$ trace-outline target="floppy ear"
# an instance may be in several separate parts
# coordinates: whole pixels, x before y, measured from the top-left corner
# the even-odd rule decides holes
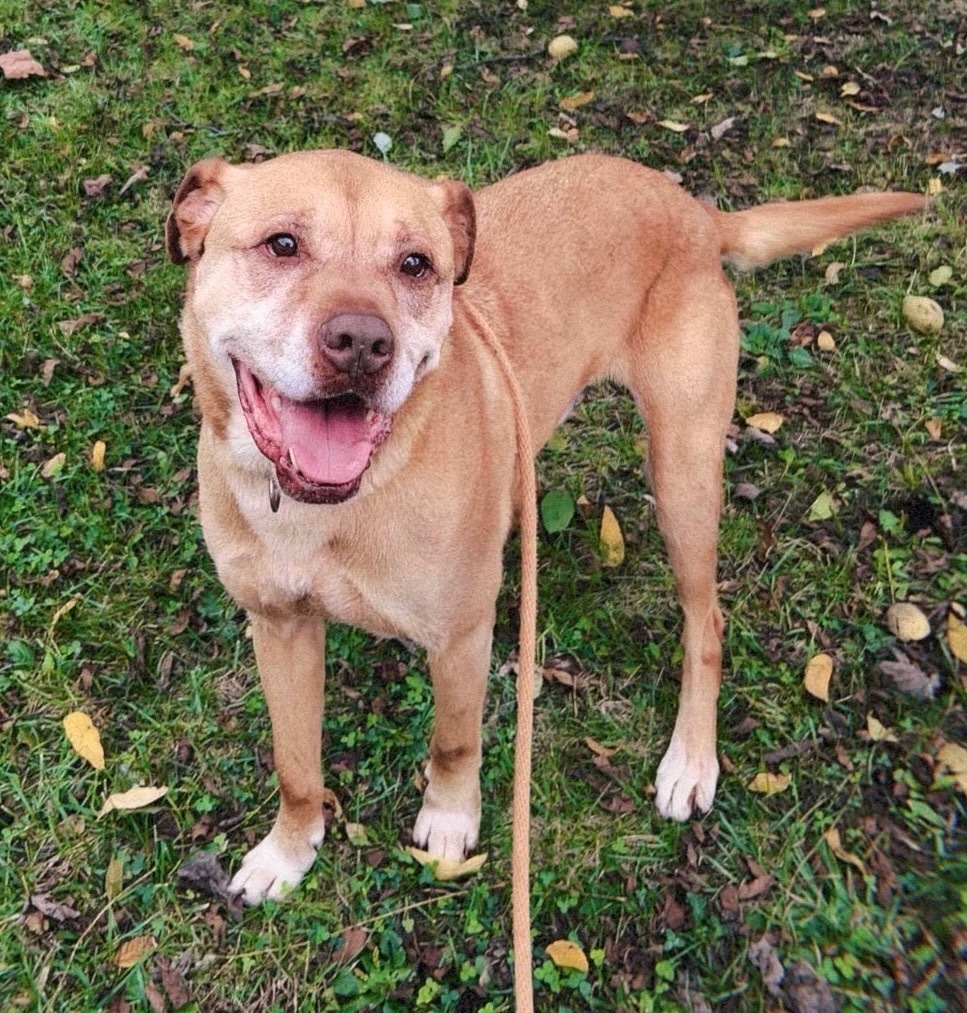
[[[169,257],[176,264],[180,265],[200,257],[204,249],[204,242],[214,215],[224,198],[228,175],[235,170],[229,163],[220,158],[207,158],[193,165],[181,183],[175,195],[172,208],[166,222],[166,246]]]
[[[476,232],[476,221],[474,204],[471,190],[464,184],[457,181],[446,180],[436,184],[435,195],[448,226],[453,244],[454,256],[454,284],[459,285],[466,281],[473,257]]]

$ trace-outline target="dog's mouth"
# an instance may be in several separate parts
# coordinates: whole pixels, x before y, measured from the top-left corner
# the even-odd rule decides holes
[[[233,359],[240,403],[250,434],[262,454],[274,464],[277,481],[282,491],[294,499],[308,503],[340,503],[355,494],[376,450],[389,434],[393,417],[373,410],[356,393],[345,393],[334,397],[308,401],[294,401],[257,377],[243,364]]]

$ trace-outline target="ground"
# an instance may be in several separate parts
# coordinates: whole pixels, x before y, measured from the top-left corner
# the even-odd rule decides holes
[[[218,586],[196,526],[192,389],[181,383],[177,319],[184,274],[163,256],[163,221],[177,182],[194,159],[216,152],[241,162],[307,146],[345,146],[427,175],[454,175],[475,186],[580,149],[621,154],[665,171],[724,208],[875,187],[935,193],[927,214],[735,280],[744,324],[738,405],[728,463],[720,577],[728,621],[720,739],[723,776],[713,812],[681,827],[657,818],[651,784],[674,719],[680,618],[643,478],[641,428],[621,391],[592,390],[541,456],[540,489],[586,498],[564,530],[541,534],[540,651],[546,678],[538,701],[533,795],[533,917],[538,1010],[954,1009],[967,1006],[965,796],[952,767],[967,736],[964,648],[956,638],[967,597],[965,450],[967,336],[967,92],[963,89],[967,23],[960,3],[653,3],[256,1],[247,5],[0,0],[0,54],[26,49],[44,72],[0,81],[4,157],[0,174],[0,407],[0,1004],[6,1009],[507,1010],[513,685],[506,666],[516,637],[516,548],[509,547],[486,725],[482,867],[472,878],[441,884],[406,853],[431,715],[423,656],[345,628],[332,630],[324,756],[333,805],[328,837],[314,870],[290,900],[243,913],[209,891],[268,827],[276,804],[268,724],[242,616]],[[106,762],[99,772],[69,746],[61,719],[83,710],[99,729]],[[946,313],[940,333],[917,334],[900,313],[906,293],[933,298]],[[147,809],[98,815],[107,794],[141,784],[169,788]],[[900,641],[885,620],[894,602],[916,604],[931,627],[924,640]],[[627,547],[620,566],[603,566],[598,534],[604,505],[614,510]],[[557,967],[544,948],[558,938],[575,941],[590,960],[587,972]],[[806,666],[818,654],[833,659],[827,702],[803,689]],[[558,62],[546,50],[557,35],[572,36],[578,49]],[[772,436],[743,420],[765,412],[783,418]]]

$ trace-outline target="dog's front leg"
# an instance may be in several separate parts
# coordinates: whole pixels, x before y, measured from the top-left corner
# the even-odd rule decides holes
[[[415,824],[414,837],[417,844],[436,856],[459,862],[477,844],[480,821],[479,771],[481,762],[481,727],[491,649],[493,623],[491,618],[467,633],[454,638],[446,648],[429,652],[429,661],[434,693],[435,717],[424,802]]]
[[[324,836],[323,783],[321,772],[321,725],[323,716],[325,628],[322,621],[314,618],[269,619],[252,614],[251,619],[255,654],[271,720],[275,766],[278,774],[281,802],[276,822],[267,837],[245,857],[229,888],[241,895],[247,904],[256,904],[267,898],[277,900],[297,885],[312,864]]]

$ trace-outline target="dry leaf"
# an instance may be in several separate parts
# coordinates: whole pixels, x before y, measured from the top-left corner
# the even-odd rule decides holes
[[[153,950],[157,945],[154,936],[137,936],[123,943],[115,955],[114,962],[117,967],[123,969],[129,969],[139,963],[141,959]]]
[[[616,19],[620,19],[634,16],[634,12],[628,8],[616,5],[610,5],[608,8],[608,12],[611,17]]]
[[[665,119],[658,121],[658,125],[676,133],[683,133],[689,129],[688,125],[669,119]]]
[[[846,264],[842,262],[834,261],[827,266],[824,276],[825,280],[828,284],[835,284],[838,282],[840,273]]]
[[[834,664],[830,654],[820,653],[810,659],[806,667],[803,685],[806,690],[815,697],[829,703],[829,686],[833,671]]]
[[[124,792],[114,793],[108,796],[98,814],[99,819],[113,810],[126,811],[143,808],[154,803],[164,796],[170,790],[165,786],[137,786]]]
[[[30,51],[26,49],[8,51],[0,56],[0,71],[5,79],[12,80],[17,80],[35,76],[46,76],[46,72],[42,65],[34,59]]]
[[[616,517],[610,507],[605,506],[603,511],[600,530],[600,547],[603,558],[602,565],[609,567],[619,566],[624,561],[625,549],[623,536]]]
[[[441,881],[448,881],[458,879],[477,872],[487,860],[488,854],[484,853],[470,857],[462,862],[457,862],[434,855],[414,847],[410,847],[406,849],[419,864],[430,867],[436,880]]]
[[[192,51],[194,47],[194,42],[189,38],[184,35],[175,33],[172,37],[176,43],[183,51],[188,52]]]
[[[80,711],[74,711],[63,718],[63,725],[70,744],[79,755],[90,763],[96,770],[103,770],[105,765],[103,749],[98,731],[88,715]]]
[[[891,605],[886,614],[886,623],[891,632],[902,641],[918,641],[930,636],[931,630],[929,622],[926,616],[917,606],[907,602],[899,602]]]
[[[736,116],[731,116],[722,120],[710,128],[710,134],[713,140],[719,140],[726,132],[732,128],[736,120]]]
[[[41,428],[41,423],[39,417],[29,408],[24,408],[22,412],[18,413],[11,412],[6,415],[5,419],[12,422],[21,429],[32,428]]]
[[[769,434],[775,433],[782,425],[784,421],[783,417],[777,413],[773,412],[764,412],[751,415],[745,419],[746,424]]]
[[[941,368],[948,372],[955,373],[959,373],[963,371],[963,368],[948,357],[938,352],[935,357],[935,360]]]
[[[844,97],[854,96],[860,92],[860,87],[856,82],[848,81],[841,86],[840,95]]]
[[[901,314],[913,330],[926,334],[939,332],[944,324],[944,314],[942,309],[936,301],[927,297],[908,295],[901,302]]]
[[[967,773],[967,749],[958,743],[945,742],[936,755],[937,762],[947,768],[951,773],[958,774]]]
[[[782,137],[775,137],[771,143],[771,147],[776,148],[784,148],[791,147],[791,142],[788,138]]]
[[[842,121],[833,114],[824,112],[815,112],[815,119],[820,122],[833,125],[842,125]]]
[[[936,672],[928,676],[921,667],[915,664],[900,651],[894,648],[895,661],[882,661],[878,668],[892,683],[896,689],[917,699],[926,700],[934,698],[940,687],[940,678]]]
[[[942,422],[940,418],[932,417],[925,420],[924,425],[930,438],[935,441],[941,440],[942,426]]]
[[[783,773],[759,772],[747,786],[751,791],[768,795],[776,794],[787,789],[792,780],[792,775]]]
[[[892,730],[885,726],[871,713],[867,716],[867,730],[870,740],[876,742],[884,742],[895,743],[898,741],[896,735]]]
[[[942,182],[939,177],[933,177],[928,181],[927,190],[928,197],[938,196],[944,189]]]
[[[825,490],[816,497],[811,505],[806,518],[808,522],[814,522],[828,520],[834,516],[838,511],[838,506],[835,499],[832,494]]]
[[[567,112],[572,112],[594,100],[595,96],[595,92],[591,91],[587,91],[570,96],[560,100],[559,107]]]
[[[50,478],[61,472],[66,462],[66,454],[63,452],[59,452],[45,462],[41,468],[41,475],[45,478]]]
[[[576,970],[580,972],[587,973],[589,969],[588,959],[579,945],[569,940],[562,939],[553,942],[546,947],[545,951],[556,966]]]
[[[362,950],[368,938],[367,930],[359,926],[352,926],[343,932],[339,946],[334,951],[330,960],[335,963],[345,963],[354,959]]]
[[[816,339],[817,347],[824,352],[833,352],[836,348],[836,343],[829,331],[821,330]]]
[[[102,174],[100,176],[83,180],[82,186],[85,196],[93,198],[102,196],[112,179],[111,174]]]
[[[99,472],[103,470],[105,466],[105,457],[106,447],[105,442],[101,440],[97,440],[94,444],[91,453],[91,463],[94,470]]]
[[[553,58],[559,60],[563,60],[572,55],[578,51],[578,43],[571,36],[565,35],[560,35],[551,40],[548,46],[548,54]]]
[[[123,884],[123,860],[115,855],[110,859],[105,876],[105,893],[108,900],[112,901],[118,897],[122,890]]]
[[[598,756],[609,758],[615,755],[618,751],[618,747],[606,747],[590,737],[585,737],[584,741],[590,750]]]
[[[950,609],[947,616],[947,640],[952,654],[961,662],[967,663],[967,624]]]
[[[855,855],[846,851],[842,846],[839,832],[836,827],[832,827],[824,833],[823,838],[834,855],[840,860],[856,867],[861,873],[865,874],[865,867],[861,859]]]
[[[172,398],[178,397],[182,392],[185,386],[192,381],[192,372],[191,367],[188,363],[184,363],[180,368],[177,382],[171,389],[169,393]]]

